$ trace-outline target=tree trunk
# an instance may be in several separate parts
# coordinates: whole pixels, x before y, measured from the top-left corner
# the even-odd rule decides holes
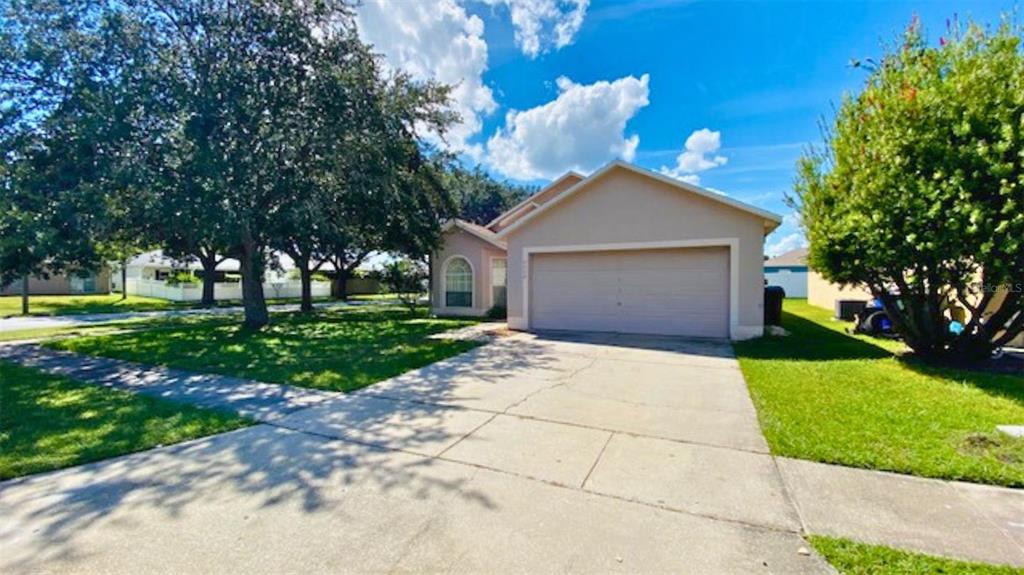
[[[300,312],[307,313],[313,311],[313,305],[311,291],[311,272],[309,268],[308,259],[296,259],[295,262],[299,268],[301,288],[301,295]]]
[[[244,326],[250,329],[260,329],[269,323],[269,315],[263,291],[263,279],[264,271],[263,252],[252,242],[242,244],[240,251],[240,267],[244,312],[245,316]]]
[[[121,263],[121,288],[122,295],[121,300],[127,300],[127,286],[126,282],[127,278],[127,259],[123,259]]]
[[[22,315],[29,315],[29,276],[25,275],[22,279],[21,293],[22,299]]]
[[[213,307],[215,302],[216,267],[217,263],[216,254],[208,257],[200,257],[200,262],[203,268],[202,291],[201,305],[204,307]]]
[[[341,267],[341,268],[336,269],[336,275],[334,279],[334,283],[335,299],[348,300],[347,287],[347,281],[349,273],[345,268]]]

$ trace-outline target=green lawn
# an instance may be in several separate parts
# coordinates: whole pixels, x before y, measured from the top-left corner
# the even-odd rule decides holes
[[[399,296],[393,293],[380,293],[376,294],[352,294],[348,296],[348,300],[357,301],[397,301]]]
[[[401,308],[375,306],[326,310],[311,314],[274,314],[270,326],[257,333],[243,329],[238,318],[193,318],[188,322],[166,325],[159,329],[112,335],[66,339],[51,343],[53,347],[82,353],[244,377],[267,382],[282,383],[327,390],[350,391],[457,354],[480,344],[473,342],[428,339],[429,335],[470,324],[475,320],[431,319],[422,312],[412,313]]]
[[[183,316],[130,318],[114,321],[107,321],[66,326],[0,331],[0,342],[5,342],[21,340],[46,340],[62,338],[105,335],[133,331],[145,330],[150,331],[168,329],[175,329],[195,324],[206,320],[209,316],[193,315]],[[219,316],[223,318],[231,317],[237,322],[241,321],[242,315],[238,313],[230,316]]]
[[[112,294],[44,296],[30,296],[30,315],[41,316],[134,312],[177,310],[190,309],[200,307],[199,302],[179,302],[131,295],[123,301],[119,293]],[[0,296],[0,318],[21,315],[21,296]],[[268,305],[289,304],[300,303],[300,298],[267,298]],[[240,306],[242,301],[234,300],[221,300],[216,302],[216,307],[225,307]],[[331,301],[331,298],[314,298],[314,302]]]
[[[792,335],[739,342],[735,347],[759,415],[760,422],[773,453],[796,458],[945,479],[953,479],[1019,487],[1024,485],[1024,439],[1013,439],[995,432],[996,424],[1024,424],[1024,376],[1002,375],[931,367],[898,356],[902,343],[843,334],[846,323],[830,320],[830,312],[809,306],[804,299],[785,301],[783,325]]]
[[[226,413],[198,408],[102,387],[77,383],[67,378],[45,374],[35,370],[0,361],[0,480],[76,465],[238,428],[250,424],[247,420]]]
[[[964,575],[1020,575],[1024,571],[1007,566],[999,566],[967,562],[903,551],[886,547],[859,543],[844,539],[816,536],[811,536],[810,540],[816,550],[820,553],[843,575],[929,575],[933,574]]]
[[[142,311],[155,311],[171,309],[182,309],[188,306],[165,300],[130,295],[126,300],[122,300],[120,294],[94,295],[29,296],[30,315],[65,315],[91,313],[112,313]],[[21,315],[21,296],[0,296],[0,317]]]
[[[92,334],[101,334],[106,332],[117,331],[119,324],[107,324],[106,323],[96,326],[70,327],[66,326],[62,327],[38,328],[15,330],[0,331],[0,342],[5,342],[23,340],[31,340],[48,338],[60,336],[68,336]]]

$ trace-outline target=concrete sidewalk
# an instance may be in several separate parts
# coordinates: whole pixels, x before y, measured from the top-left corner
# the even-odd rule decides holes
[[[84,356],[72,353],[44,348],[34,344],[0,344],[0,359],[39,369],[44,372],[66,376],[82,381],[203,407],[228,410],[259,421],[273,421],[342,394],[260,382],[222,375],[202,374],[176,369],[144,365],[115,359]]]
[[[0,332],[94,325],[132,319],[185,317],[207,315],[226,315],[242,313],[245,309],[239,306],[229,307],[197,308],[159,311],[61,315],[57,316],[15,316],[0,318]],[[327,309],[338,307],[376,305],[389,302],[371,301],[363,302],[359,301],[315,302],[314,307],[320,309]],[[299,311],[299,304],[273,304],[268,306],[268,311],[275,313]]]
[[[799,513],[806,533],[845,537],[864,542],[912,550],[929,554],[1024,567],[1024,490],[925,478],[776,457],[780,471]]]

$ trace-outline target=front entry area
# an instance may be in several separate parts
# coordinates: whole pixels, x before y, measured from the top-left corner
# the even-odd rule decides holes
[[[532,330],[574,330],[688,336],[692,337],[725,338],[729,336],[729,248],[724,247],[628,250],[532,254],[529,269],[529,323]]]

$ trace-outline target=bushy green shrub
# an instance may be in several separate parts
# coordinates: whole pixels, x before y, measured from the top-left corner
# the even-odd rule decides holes
[[[189,285],[197,283],[200,281],[188,270],[175,270],[169,274],[165,280],[165,282],[168,286]]]
[[[486,317],[490,319],[499,320],[503,320],[507,318],[507,308],[502,305],[493,305],[486,313]]]
[[[420,262],[409,259],[400,259],[386,264],[382,271],[383,283],[389,292],[395,294],[401,302],[414,311],[420,297],[426,292],[427,271],[425,266]]]

